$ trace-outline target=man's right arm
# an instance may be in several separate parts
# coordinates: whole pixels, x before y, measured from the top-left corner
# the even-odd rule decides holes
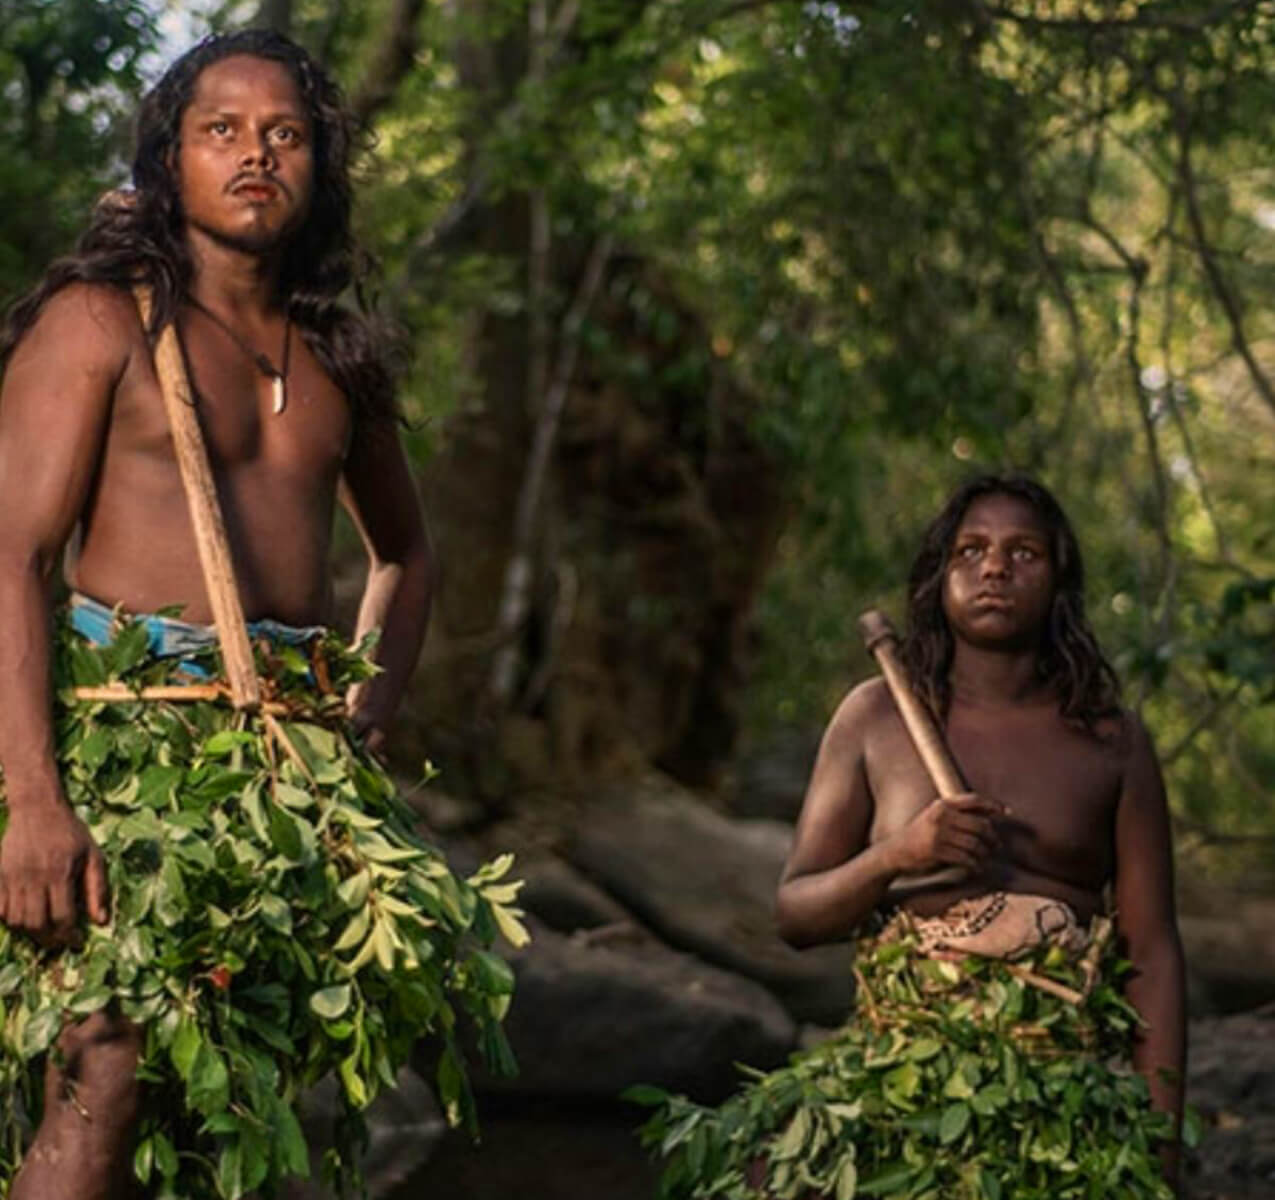
[[[137,327],[126,294],[99,287],[72,285],[53,296],[10,356],[0,391],[0,601],[0,679],[5,680],[6,700],[0,707],[0,753],[9,821],[0,848],[0,922],[38,934],[65,938],[77,918],[77,892],[95,921],[107,920],[107,888],[103,861],[88,832],[66,803],[56,768],[51,714],[48,595],[53,570],[85,503],[104,439],[113,394],[127,366]]]

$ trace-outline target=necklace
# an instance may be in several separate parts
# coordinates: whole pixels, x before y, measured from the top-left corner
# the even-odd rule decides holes
[[[276,368],[265,354],[256,350],[240,337],[233,328],[195,298],[187,296],[187,302],[202,313],[222,330],[254,363],[264,376],[271,380],[272,390],[272,413],[277,415],[283,412],[286,405],[286,382],[289,366],[291,325],[290,318],[285,313],[285,328],[281,368]]]

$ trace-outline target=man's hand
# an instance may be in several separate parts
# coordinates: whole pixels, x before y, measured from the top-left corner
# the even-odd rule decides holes
[[[60,801],[11,808],[8,826],[0,845],[0,922],[52,944],[65,944],[73,937],[78,917],[77,899],[81,894],[90,920],[103,925],[109,918],[109,890],[104,857],[84,824],[65,803]]]
[[[383,764],[386,759],[386,751],[387,735],[382,721],[378,720],[367,706],[353,709],[349,724],[365,750]]]
[[[893,862],[901,875],[917,874],[948,866],[963,866],[973,873],[980,872],[989,857],[999,849],[1000,841],[994,822],[1006,812],[1003,806],[972,792],[935,799],[892,838]]]

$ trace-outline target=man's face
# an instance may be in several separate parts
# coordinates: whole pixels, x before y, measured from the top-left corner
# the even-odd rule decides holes
[[[995,493],[978,498],[969,505],[954,538],[944,577],[943,609],[955,637],[977,646],[1009,649],[1030,648],[1039,644],[1053,600],[1055,579],[1048,531],[1030,503],[1012,495]]]
[[[306,220],[313,184],[312,127],[302,99],[290,72],[280,62],[239,54],[219,61],[201,71],[190,103],[182,114],[177,168],[181,199],[188,228],[224,245],[259,255],[276,248]]]

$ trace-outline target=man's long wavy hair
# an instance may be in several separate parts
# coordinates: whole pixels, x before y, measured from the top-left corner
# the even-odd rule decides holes
[[[1118,677],[1101,651],[1084,611],[1084,568],[1076,538],[1059,503],[1043,485],[1020,475],[987,474],[972,479],[957,490],[926,530],[909,575],[907,627],[901,654],[913,686],[940,719],[945,719],[951,702],[950,674],[955,644],[943,607],[944,582],[957,532],[971,504],[982,497],[1002,494],[1024,501],[1034,510],[1046,530],[1054,573],[1054,595],[1038,654],[1038,673],[1055,691],[1063,718],[1075,726],[1097,734],[1099,723],[1120,714]]]
[[[137,120],[131,191],[112,193],[100,202],[73,253],[54,262],[38,285],[11,308],[0,336],[0,364],[4,363],[50,297],[66,285],[79,282],[130,288],[140,283],[150,286],[154,299],[151,336],[173,319],[192,282],[193,266],[186,242],[176,165],[182,116],[192,100],[199,75],[214,63],[240,54],[281,63],[293,77],[311,122],[315,180],[306,222],[288,240],[282,256],[280,282],[290,315],[317,359],[346,395],[357,417],[387,418],[394,414],[393,381],[372,325],[362,314],[366,308],[362,288],[372,263],[359,247],[351,229],[351,164],[359,133],[336,84],[306,51],[286,37],[263,29],[208,37],[174,62],[142,101]],[[352,289],[359,314],[340,304],[340,297]]]

